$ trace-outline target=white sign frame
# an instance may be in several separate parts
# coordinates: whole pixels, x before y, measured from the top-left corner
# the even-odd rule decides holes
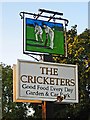
[[[66,98],[61,102],[66,103],[78,103],[78,67],[77,65],[65,64],[54,63],[44,62],[37,62],[21,60],[18,60],[17,63],[16,76],[17,74],[16,81],[16,100],[32,100],[32,101],[36,100],[41,102],[42,101],[53,101],[53,102],[57,100],[57,95],[58,97],[60,92],[60,95],[66,95]],[[50,86],[49,84],[50,82]]]

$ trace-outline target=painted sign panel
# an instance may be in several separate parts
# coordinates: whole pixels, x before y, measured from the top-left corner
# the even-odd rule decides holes
[[[34,100],[49,101],[55,101],[57,100],[57,96],[64,95],[66,96],[64,100],[61,102],[72,103],[77,103],[78,101],[78,84],[77,69],[77,65],[64,64],[60,64],[44,62],[45,63],[39,62],[32,62],[28,61],[18,60],[17,69],[16,89],[16,99]]]
[[[64,35],[64,31],[63,24],[61,23],[47,22],[49,21],[38,20],[29,18],[25,18],[24,21],[25,21],[24,24],[25,24],[24,27],[25,25],[24,36],[25,34],[24,41],[24,52],[28,53],[31,52],[35,52],[36,55],[36,52],[42,53],[46,53],[57,54],[63,55],[65,54]]]

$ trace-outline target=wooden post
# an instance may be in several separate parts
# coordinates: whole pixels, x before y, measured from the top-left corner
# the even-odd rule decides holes
[[[42,103],[42,120],[46,120],[46,101],[45,101],[43,102]]]
[[[45,101],[45,106],[44,111],[45,109],[45,113],[44,116],[45,114],[45,119],[42,120],[46,120],[53,119],[54,106],[52,102],[47,101],[46,103]],[[44,55],[44,61],[47,62],[54,62],[53,58],[52,60],[52,55],[50,54],[48,55]]]

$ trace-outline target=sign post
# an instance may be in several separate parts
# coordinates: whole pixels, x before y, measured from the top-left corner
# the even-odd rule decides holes
[[[66,27],[68,24],[68,20],[61,17],[63,13],[56,12],[48,10],[43,9],[39,9],[39,14],[24,12],[20,12],[21,19],[23,19],[23,53],[27,55],[33,54],[34,55],[43,55],[44,53],[44,61],[47,61],[45,62],[35,62],[22,60],[18,60],[16,67],[14,64],[14,68],[13,72],[14,76],[13,78],[14,80],[13,89],[14,93],[13,96],[14,102],[24,102],[41,103],[42,105],[42,119],[45,120],[49,118],[48,114],[48,110],[52,107],[51,115],[53,110],[52,102],[57,102],[57,98],[59,98],[58,100],[63,102],[64,103],[78,103],[78,74],[77,65],[65,64],[51,63],[49,62],[53,62],[52,58],[52,54],[58,55],[62,56],[67,57],[67,53],[66,32]],[[42,15],[43,12],[47,13],[52,14],[49,18],[49,16]],[[39,17],[43,17],[49,20],[38,20]],[[54,21],[59,20],[63,22],[56,22]],[[29,17],[30,15],[34,17],[33,19]],[[47,109],[50,104],[52,106],[48,109]],[[48,53],[49,57],[47,59],[47,55]],[[59,16],[59,17],[54,16],[56,15]]]
[[[54,106],[53,108],[54,103],[50,102],[46,102],[46,108],[45,106],[46,112],[46,120],[50,119],[50,118],[54,119],[53,118]],[[51,54],[47,55],[44,55],[44,61],[49,62],[54,62]]]
[[[43,101],[42,104],[42,120],[46,120],[46,115],[47,117],[46,111],[47,113],[46,109],[47,111],[46,106],[47,102],[45,101]]]

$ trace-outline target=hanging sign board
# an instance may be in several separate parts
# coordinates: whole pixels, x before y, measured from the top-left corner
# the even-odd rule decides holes
[[[46,62],[35,62],[20,60],[18,60],[17,65],[17,73],[16,84],[16,99],[19,100],[23,99],[26,100],[32,100],[49,101],[55,101],[57,100],[57,96],[64,95],[66,96],[64,100],[61,102],[70,103],[77,103],[78,101],[78,77],[77,73],[78,73],[77,69],[77,65],[65,64],[52,63]]]
[[[46,53],[50,54],[54,54],[65,55],[65,48],[64,33],[64,28],[62,23],[58,23],[50,22],[42,20],[38,20],[26,17],[24,17],[24,34],[23,32],[24,36],[24,53],[29,54],[27,53],[39,54],[43,54],[41,53],[48,54]]]

